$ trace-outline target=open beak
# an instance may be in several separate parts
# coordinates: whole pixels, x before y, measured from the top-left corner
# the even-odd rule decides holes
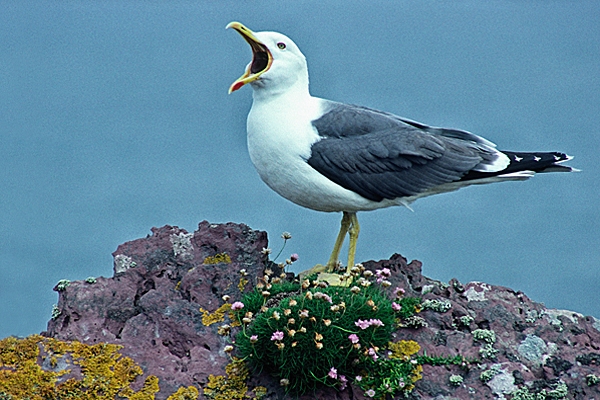
[[[267,47],[262,42],[258,40],[253,32],[242,24],[238,22],[231,22],[226,27],[226,29],[233,28],[243,37],[250,46],[252,50],[252,60],[245,73],[232,84],[229,89],[229,94],[239,89],[246,84],[257,80],[264,72],[268,71],[273,61],[273,57]]]

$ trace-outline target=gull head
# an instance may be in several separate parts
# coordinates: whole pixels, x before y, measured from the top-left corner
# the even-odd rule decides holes
[[[285,35],[275,32],[254,32],[238,22],[231,22],[226,26],[237,31],[246,41],[250,45],[252,52],[252,60],[247,66],[243,75],[230,86],[229,93],[237,90],[250,83],[254,90],[266,90],[273,92],[286,91],[293,87],[308,88],[308,76],[306,59],[295,43]]]

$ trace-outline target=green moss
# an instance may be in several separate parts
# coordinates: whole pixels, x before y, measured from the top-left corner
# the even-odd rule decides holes
[[[481,347],[479,351],[479,353],[482,358],[486,358],[490,359],[495,358],[498,352],[500,352],[496,349],[494,349],[492,345],[488,343],[487,343]]]
[[[461,375],[452,375],[449,377],[449,381],[450,385],[455,386],[459,386],[463,383],[464,379]]]
[[[496,340],[496,336],[494,331],[493,330],[483,329],[477,329],[472,332],[472,334],[474,339],[476,340],[483,341],[489,344],[493,344]]]
[[[493,379],[493,377],[499,374],[500,372],[500,365],[498,364],[493,364],[490,369],[483,371],[480,375],[480,380],[484,383],[486,383]]]
[[[530,393],[528,388],[527,387],[523,387],[516,390],[511,393],[511,400],[545,400],[545,395],[542,394],[538,394]]]
[[[486,383],[492,379],[496,374],[497,376],[497,372],[492,370],[485,370],[487,371],[483,371],[480,375],[480,380],[485,383]]]
[[[71,283],[70,280],[64,279],[61,280],[60,279],[56,286],[56,290],[59,291],[64,291],[70,284]]]
[[[553,389],[546,392],[546,397],[549,399],[561,399],[565,398],[568,394],[568,389],[567,385],[563,382],[559,382],[554,389]]]
[[[586,375],[586,383],[588,386],[592,386],[597,384],[600,383],[600,377],[599,377],[594,374],[590,374]]]
[[[494,349],[493,345],[496,341],[496,336],[494,330],[482,329],[477,329],[472,331],[473,339],[480,341],[485,342],[483,346],[480,348],[479,353],[482,358],[494,358],[498,352],[498,350]]]
[[[424,318],[421,317],[416,315],[414,315],[400,320],[398,326],[402,328],[407,328],[418,329],[422,327],[427,327],[428,325]]]
[[[408,360],[381,359],[376,361],[369,359],[363,365],[363,371],[359,382],[355,379],[354,383],[363,389],[368,397],[384,398],[388,395],[393,395],[402,391],[405,395],[414,389],[414,383],[422,378],[423,367],[419,364],[415,364]]]
[[[61,311],[55,303],[52,308],[51,317],[52,320],[54,320],[58,318],[61,314]]]
[[[536,393],[531,393],[527,387],[523,387],[516,390],[511,393],[511,400],[540,400],[563,399],[568,396],[568,389],[567,385],[563,382],[559,382],[555,384],[553,389],[547,390],[542,390]]]
[[[426,300],[422,302],[422,306],[424,310],[425,309],[443,313],[449,310],[452,306],[449,300],[440,300],[434,299],[432,300]]]

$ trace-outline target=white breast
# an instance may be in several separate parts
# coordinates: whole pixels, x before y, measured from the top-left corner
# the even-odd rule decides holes
[[[261,178],[269,187],[285,198],[299,205],[319,211],[355,211],[381,208],[382,204],[373,202],[330,181],[305,162],[310,157],[311,145],[320,139],[318,133],[310,122],[322,115],[322,100],[314,97],[303,98],[301,104],[294,100],[286,101],[280,98],[275,101],[262,100],[254,102],[247,121],[248,141],[248,148],[251,159]]]

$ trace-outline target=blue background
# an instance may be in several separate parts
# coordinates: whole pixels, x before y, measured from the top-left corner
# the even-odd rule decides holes
[[[377,108],[433,125],[465,129],[488,138],[504,150],[563,151],[576,157],[570,164],[584,171],[578,174],[541,174],[528,181],[473,187],[415,202],[413,213],[401,207],[358,214],[362,228],[356,260],[385,259],[395,252],[423,261],[425,274],[437,280],[484,281],[517,289],[550,307],[568,309],[600,317],[600,224],[598,156],[600,152],[600,3],[596,1],[341,1],[337,2],[221,1],[18,1],[0,1],[0,337],[35,333],[44,330],[58,296],[51,289],[58,280],[112,275],[112,253],[120,243],[146,236],[152,226],[177,225],[193,232],[200,220],[241,222],[269,232],[274,253],[281,247],[280,233],[287,230],[293,235],[283,254],[298,253],[297,271],[327,260],[339,225],[340,216],[302,209],[271,192],[258,178],[246,151],[245,119],[251,104],[250,87],[228,96],[227,87],[241,74],[250,58],[250,49],[237,33],[223,29],[228,22],[237,19],[253,29],[285,32],[298,44],[308,58],[313,95]]]

